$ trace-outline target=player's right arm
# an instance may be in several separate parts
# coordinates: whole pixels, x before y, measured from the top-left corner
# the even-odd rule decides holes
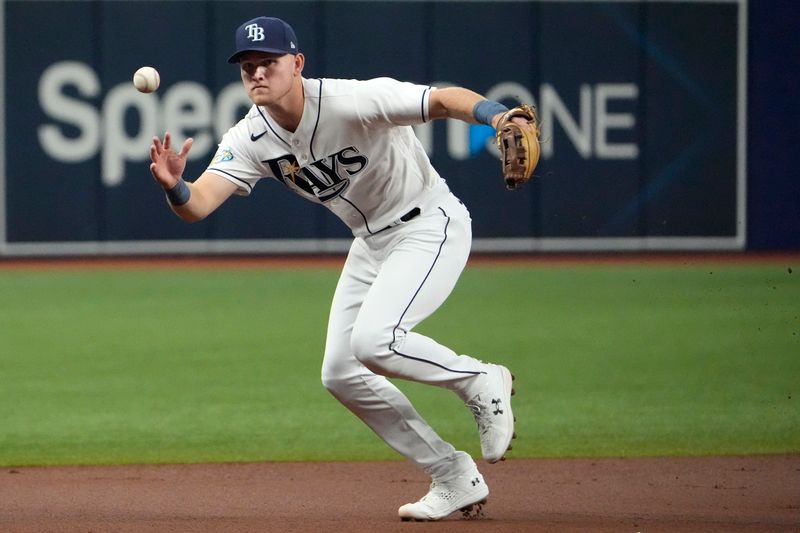
[[[198,179],[191,183],[186,183],[190,193],[189,201],[182,205],[175,205],[168,201],[173,212],[186,222],[194,222],[202,220],[214,211],[237,190],[236,185],[212,172],[204,172]]]
[[[186,160],[193,141],[191,138],[186,140],[178,153],[174,152],[171,148],[171,135],[167,132],[163,142],[158,137],[154,138],[150,151],[151,161],[150,170],[154,178],[166,191],[169,204],[174,213],[186,222],[195,222],[203,219],[215,210],[237,190],[237,185],[211,172],[204,172],[197,180],[192,183],[185,182],[182,177],[186,164]]]

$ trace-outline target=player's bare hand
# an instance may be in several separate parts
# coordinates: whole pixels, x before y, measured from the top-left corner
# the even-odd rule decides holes
[[[150,149],[150,154],[151,162],[150,169],[151,173],[157,182],[165,189],[170,189],[175,186],[183,174],[186,164],[187,157],[193,143],[193,139],[188,137],[177,154],[171,147],[172,139],[170,134],[166,131],[163,142],[159,137],[154,137]]]

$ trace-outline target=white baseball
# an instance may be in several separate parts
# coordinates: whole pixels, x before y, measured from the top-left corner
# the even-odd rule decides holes
[[[138,69],[134,74],[133,79],[133,83],[137,90],[143,93],[150,93],[155,91],[159,87],[160,81],[160,76],[158,72],[155,68],[149,66],[145,66]]]

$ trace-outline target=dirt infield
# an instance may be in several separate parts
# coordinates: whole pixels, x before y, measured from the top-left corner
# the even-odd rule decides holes
[[[547,460],[511,460],[481,467],[491,491],[483,519],[464,521],[458,513],[439,523],[400,522],[395,512],[401,504],[418,499],[427,489],[427,479],[407,462],[359,463],[274,463],[217,465],[12,468],[0,470],[0,531],[7,532],[254,532],[452,532],[590,531],[599,532],[673,531],[682,532],[768,532],[797,531],[800,524],[800,456],[756,457]]]
[[[0,257],[0,271],[5,270],[134,269],[171,269],[216,268],[246,269],[295,268],[339,268],[344,264],[345,256],[335,255],[274,255],[216,256],[212,255],[150,256],[95,256],[26,258],[22,257]],[[699,252],[695,253],[679,252],[647,253],[574,253],[506,254],[471,254],[469,261],[469,266],[487,266],[520,265],[537,266],[556,265],[565,266],[605,264],[610,265],[650,265],[693,266],[708,264],[770,264],[796,270],[800,268],[800,251],[794,252]]]

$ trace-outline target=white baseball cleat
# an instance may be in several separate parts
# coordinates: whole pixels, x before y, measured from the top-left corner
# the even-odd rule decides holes
[[[461,511],[465,519],[474,519],[482,516],[482,506],[486,501],[489,491],[482,476],[475,468],[470,472],[445,482],[432,482],[428,493],[417,502],[403,505],[397,510],[402,521],[434,521],[442,519],[457,511]]]
[[[473,413],[478,426],[482,453],[484,459],[491,464],[503,460],[506,451],[511,449],[511,440],[516,437],[514,430],[514,418],[511,407],[511,396],[515,393],[512,384],[514,378],[506,367],[499,365],[487,364],[487,372],[483,384],[484,389],[473,396],[466,404]]]

